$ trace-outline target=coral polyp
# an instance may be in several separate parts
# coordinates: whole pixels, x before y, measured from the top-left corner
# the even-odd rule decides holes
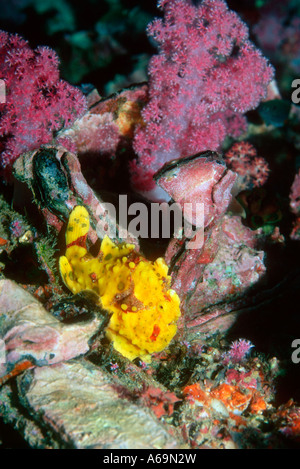
[[[95,291],[98,295],[101,306],[112,314],[106,333],[107,337],[112,341],[115,349],[131,360],[141,356],[144,361],[149,361],[151,354],[162,351],[173,338],[177,330],[176,322],[180,316],[179,298],[176,292],[170,288],[170,276],[168,276],[168,267],[163,259],[159,258],[154,262],[150,262],[137,252],[134,245],[126,243],[117,245],[107,235],[102,241],[100,251],[97,257],[92,257],[88,252],[86,246],[86,239],[89,229],[89,218],[87,210],[82,206],[76,206],[70,216],[66,233],[66,242],[67,246],[65,256],[60,257],[60,271],[65,284],[74,294],[86,289]]]

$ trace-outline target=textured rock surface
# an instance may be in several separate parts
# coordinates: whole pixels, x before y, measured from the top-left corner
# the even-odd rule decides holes
[[[58,441],[61,448],[128,449],[155,448],[169,449],[182,447],[179,439],[168,433],[171,427],[158,421],[151,411],[121,397],[107,375],[98,368],[82,359],[77,359],[67,363],[37,368],[18,378],[19,397],[22,403],[30,413],[33,419],[43,427],[51,437],[52,442]]]
[[[45,310],[41,304],[29,293],[12,281],[8,280],[0,280],[0,339],[4,341],[6,353],[5,363],[0,364],[0,377],[12,372],[16,375],[15,368],[19,363],[28,362],[26,368],[30,364],[40,366],[57,363],[61,361],[70,359],[85,353],[89,350],[89,340],[101,327],[101,319],[97,318],[81,323],[65,325]]]
[[[202,333],[202,325],[207,322],[206,317],[210,321],[224,315],[228,316],[215,324],[215,330],[225,331],[235,322],[236,312],[228,317],[230,309],[227,304],[234,301],[236,297],[241,296],[259,281],[265,273],[264,252],[257,249],[258,232],[252,231],[243,225],[240,217],[225,214],[232,200],[232,192],[236,176],[232,171],[228,171],[217,153],[208,151],[179,160],[175,160],[163,167],[155,176],[156,181],[183,210],[183,218],[199,230],[193,240],[199,238],[202,243],[195,242],[194,247],[190,247],[189,234],[184,231],[183,239],[172,239],[165,253],[166,262],[171,266],[172,278],[172,287],[180,295],[185,327],[198,327],[198,331]],[[204,208],[204,216],[199,216],[197,206],[202,204]]]
[[[83,117],[76,120],[73,126],[69,129],[63,129],[58,136],[58,141],[62,140],[69,139],[71,144],[75,146],[78,154],[90,152],[98,156],[110,157],[115,156],[119,145],[128,139],[133,137],[134,129],[136,125],[142,122],[140,110],[147,100],[148,85],[144,84],[138,84],[117,93],[107,98],[101,98],[95,89],[88,97],[89,110]]]
[[[72,359],[89,351],[91,338],[102,328],[101,317],[96,317],[92,320],[71,324],[64,324],[47,312],[34,297],[14,282],[7,280],[0,280],[0,337],[5,345],[5,362],[0,365],[0,414],[4,420],[18,430],[32,448],[174,448],[181,447],[180,439],[173,436],[177,429],[159,421],[153,412],[139,400],[132,397],[136,384],[130,389],[131,380],[128,375],[128,387],[121,384],[107,372],[83,359]],[[138,397],[142,389],[147,389],[149,377],[141,372]],[[2,386],[8,379],[26,371],[17,378],[17,387],[12,379]]]
[[[173,288],[180,293],[182,303],[185,313],[185,326],[206,334],[212,334],[218,331],[227,332],[235,321],[239,314],[238,310],[248,303],[244,293],[247,291],[262,279],[266,271],[264,263],[264,252],[254,247],[256,242],[256,233],[244,227],[238,217],[230,216],[225,216],[220,225],[215,226],[207,238],[203,250],[187,250],[177,259],[177,263],[173,273]],[[238,237],[242,231],[243,238]]]
[[[197,204],[203,204],[204,210],[204,228],[224,214],[231,200],[231,190],[236,179],[236,174],[226,168],[225,164],[215,152],[206,151],[193,156],[176,160],[166,165],[155,175],[155,179],[158,185],[165,190],[172,199],[181,206],[184,212],[183,214],[186,220],[196,227],[203,227],[203,221],[197,217]]]

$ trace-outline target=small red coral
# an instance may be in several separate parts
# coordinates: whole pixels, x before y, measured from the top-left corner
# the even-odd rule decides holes
[[[180,400],[174,393],[167,391],[165,392],[159,388],[157,388],[150,386],[142,393],[141,398],[147,407],[150,407],[155,414],[157,418],[167,415],[172,415],[174,408],[174,404]]]
[[[254,146],[248,142],[244,141],[234,143],[230,149],[225,153],[224,158],[230,168],[241,176],[240,187],[242,190],[262,186],[267,181],[270,170],[267,162],[263,157],[257,156],[257,152]]]

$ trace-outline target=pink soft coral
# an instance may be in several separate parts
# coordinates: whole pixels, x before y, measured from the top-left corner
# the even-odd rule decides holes
[[[229,351],[223,355],[224,363],[226,364],[230,362],[235,363],[239,363],[243,362],[243,361],[249,353],[251,348],[255,347],[254,346],[249,340],[244,339],[240,339],[231,343]]]
[[[50,142],[53,137],[53,132],[63,127],[72,124],[76,117],[84,112],[86,108],[86,101],[81,91],[59,78],[58,58],[55,52],[47,47],[42,47],[32,50],[26,41],[18,36],[0,30],[0,61],[1,79],[5,81],[6,95],[6,102],[0,105],[0,136],[1,166],[6,169],[7,175],[12,164],[21,153],[37,148],[42,144]]]
[[[217,150],[227,134],[235,136],[245,130],[246,122],[243,113],[257,106],[266,93],[266,88],[273,75],[273,69],[248,39],[248,28],[235,13],[229,10],[224,0],[204,0],[199,6],[195,6],[188,0],[166,0],[158,2],[165,14],[164,19],[156,19],[148,26],[148,33],[158,44],[159,54],[152,57],[149,67],[150,80],[149,85],[149,102],[143,110],[143,117],[145,124],[136,131],[134,142],[134,148],[139,158],[137,163],[132,164],[133,184],[139,190],[150,190],[155,187],[151,175],[167,161],[194,154],[203,150]]]

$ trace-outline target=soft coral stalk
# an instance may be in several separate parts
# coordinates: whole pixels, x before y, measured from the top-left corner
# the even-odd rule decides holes
[[[197,153],[204,150],[217,150],[227,134],[236,136],[246,128],[245,112],[256,107],[265,95],[267,86],[273,75],[273,68],[249,40],[247,27],[234,12],[230,11],[223,0],[205,0],[196,7],[188,0],[165,0],[158,3],[164,12],[164,19],[156,19],[148,26],[148,34],[157,42],[159,54],[152,57],[149,66],[149,102],[142,111],[144,125],[137,129],[134,141],[134,147],[139,159],[132,164],[132,180],[136,189],[146,191],[154,188],[152,176],[165,162]]]
[[[76,118],[86,110],[86,101],[81,91],[59,78],[58,58],[55,52],[47,47],[39,47],[33,50],[29,47],[27,41],[17,35],[10,34],[0,30],[0,78],[5,81],[6,97],[5,103],[0,104],[0,158],[1,166],[6,169],[8,175],[12,164],[21,153],[37,148],[42,144],[50,142],[53,137],[53,132],[65,126],[71,125]]]

